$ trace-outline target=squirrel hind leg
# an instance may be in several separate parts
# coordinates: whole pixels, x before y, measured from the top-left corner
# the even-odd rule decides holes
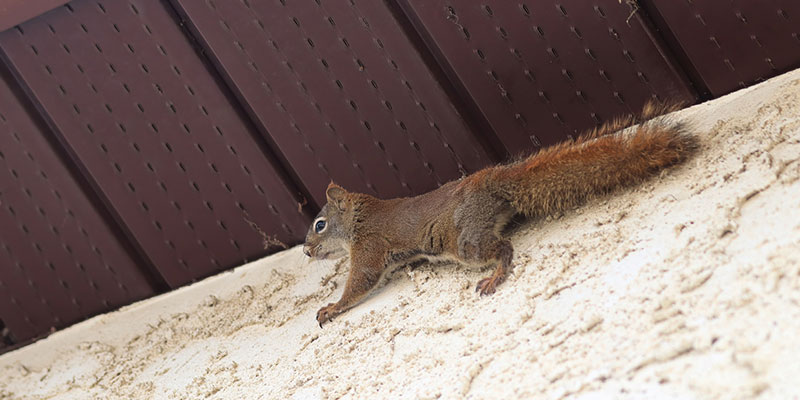
[[[497,286],[504,282],[511,269],[511,261],[513,257],[513,247],[509,240],[502,239],[498,239],[490,245],[489,251],[494,261],[497,265],[492,275],[479,281],[476,286],[476,290],[481,296],[494,294]]]
[[[511,262],[513,255],[513,247],[509,241],[500,237],[500,233],[514,214],[511,204],[484,190],[479,190],[473,192],[454,213],[454,222],[459,231],[456,243],[456,252],[459,260],[468,265],[496,265],[496,269],[492,276],[480,282],[476,290],[485,295],[494,293],[497,286],[503,282],[511,267]]]
[[[500,238],[495,235],[487,235],[482,236],[478,242],[459,240],[459,256],[468,263],[495,264],[496,267],[492,275],[479,281],[476,287],[476,291],[480,293],[481,296],[495,293],[497,286],[504,282],[512,267],[511,263],[513,256],[513,246],[509,240]]]

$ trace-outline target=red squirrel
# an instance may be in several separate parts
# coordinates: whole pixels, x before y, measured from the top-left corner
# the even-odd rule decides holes
[[[327,204],[322,208],[309,229],[303,250],[306,255],[315,259],[350,258],[350,272],[340,300],[321,308],[316,317],[320,327],[364,298],[379,282],[384,273],[398,266],[429,260],[448,260],[467,265],[496,266],[492,275],[478,282],[476,289],[482,295],[491,295],[505,279],[511,268],[513,249],[511,242],[502,236],[503,229],[516,214],[532,217],[546,216],[579,205],[592,196],[638,183],[667,167],[685,161],[697,146],[696,137],[664,115],[677,109],[676,105],[655,105],[651,103],[645,106],[641,114],[616,119],[567,142],[551,146],[513,163],[489,167],[418,196],[383,200],[366,194],[352,193],[333,183],[326,190]],[[641,124],[634,129],[624,130],[637,123]]]

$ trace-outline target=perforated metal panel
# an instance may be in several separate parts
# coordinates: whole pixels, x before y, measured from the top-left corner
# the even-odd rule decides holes
[[[67,0],[0,0],[0,32],[57,7],[67,2]]]
[[[800,66],[800,2],[796,0],[731,0],[727,2],[687,0],[648,0],[643,2],[659,27],[668,35],[672,35],[677,42],[677,51],[685,55],[688,68],[698,75],[700,88],[708,90],[715,97],[746,86]]]
[[[273,166],[251,126],[236,108],[173,19],[169,6],[154,0],[133,1],[76,1],[0,35],[0,46],[61,139],[121,223],[172,287],[239,264],[264,252],[261,237],[246,223],[244,212],[268,234],[285,243],[292,243],[304,235],[308,218],[299,210],[297,192]]]
[[[491,162],[485,150],[465,124],[383,1],[205,1],[175,0],[222,72],[241,97],[264,134],[274,143],[312,194],[318,205],[324,204],[324,189],[332,179],[348,188],[386,198],[425,192],[468,171],[473,171]]]
[[[568,0],[555,2],[537,1],[502,1],[460,2],[445,0],[399,0],[408,14],[427,38],[430,46],[443,63],[450,65],[452,78],[464,86],[509,152],[515,154],[561,141],[616,115],[635,112],[650,98],[693,101],[694,97],[686,82],[662,52],[657,41],[644,29],[638,15],[634,14],[626,24],[631,9],[617,0],[594,1]]]
[[[31,114],[21,93],[14,90],[7,72],[0,65],[0,228],[0,330],[3,337],[0,345],[26,340],[47,331],[52,327],[62,327],[97,313],[154,294],[154,288],[147,278],[147,271],[141,268],[121,243],[121,238],[87,195],[70,172],[69,166],[46,138],[49,134],[44,126],[36,122],[35,113]]]

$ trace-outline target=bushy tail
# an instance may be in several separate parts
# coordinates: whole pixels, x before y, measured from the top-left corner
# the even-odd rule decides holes
[[[464,184],[483,186],[492,193],[498,193],[509,201],[517,211],[529,216],[547,215],[578,205],[591,196],[638,183],[662,169],[684,161],[697,146],[696,138],[685,131],[683,126],[662,115],[675,110],[678,106],[656,106],[649,103],[640,116],[618,119],[591,131],[572,141],[548,147],[529,157],[516,163],[485,169],[465,179]],[[639,122],[640,124],[631,131],[618,131]]]

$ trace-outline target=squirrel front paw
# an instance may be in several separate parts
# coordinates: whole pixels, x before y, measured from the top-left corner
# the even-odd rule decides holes
[[[326,306],[321,308],[317,313],[316,319],[318,322],[321,329],[323,324],[333,319],[339,312],[335,303],[330,303]]]

